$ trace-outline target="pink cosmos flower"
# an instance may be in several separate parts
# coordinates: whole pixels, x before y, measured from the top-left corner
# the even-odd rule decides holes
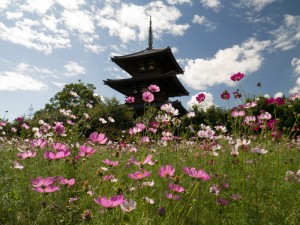
[[[48,142],[47,140],[44,140],[40,138],[38,139],[32,140],[31,143],[32,146],[38,148],[45,148],[45,147]]]
[[[185,191],[185,189],[183,187],[176,184],[171,184],[171,182],[168,186],[170,190],[171,190],[175,192],[179,192],[180,193]]]
[[[79,156],[84,157],[84,156],[88,157],[96,152],[92,147],[88,147],[84,145],[82,146],[80,146],[79,151]]]
[[[150,138],[147,136],[143,136],[141,139],[142,144],[143,143],[147,143],[150,142]]]
[[[244,123],[248,125],[252,124],[256,121],[256,117],[254,116],[246,116],[244,120]]]
[[[163,166],[159,169],[158,174],[162,177],[164,178],[173,177],[175,172],[175,168],[174,168],[170,165],[165,165],[167,166]]]
[[[172,193],[168,193],[168,191],[165,192],[167,198],[174,200],[180,200],[180,196],[178,195],[173,195]]]
[[[136,165],[140,165],[139,166],[147,164],[149,165],[153,165],[155,163],[153,162],[152,161],[152,155],[148,155],[145,159],[144,161],[138,162],[134,157],[133,155],[132,158],[131,157],[130,162]]]
[[[142,97],[142,99],[146,102],[150,103],[154,100],[154,96],[151,92],[147,91],[148,92],[143,92]]]
[[[193,178],[196,178],[202,180],[209,180],[210,178],[209,173],[208,175],[205,171],[201,170],[203,169],[197,170],[193,167],[193,168],[184,167],[183,172],[189,176]]]
[[[229,204],[229,201],[223,198],[218,198],[216,201],[217,205],[225,206]]]
[[[234,110],[231,112],[231,116],[234,117],[241,117],[245,115],[245,111],[241,110],[241,111]]]
[[[159,86],[152,84],[148,87],[148,88],[149,91],[154,92],[159,92],[160,90]]]
[[[245,75],[239,72],[237,73],[232,75],[230,78],[232,81],[240,81],[244,76]]]
[[[197,102],[200,103],[204,101],[206,96],[205,95],[204,93],[199,93],[196,98]]]
[[[36,156],[36,151],[32,151],[28,150],[28,151],[21,152],[17,154],[17,158],[18,157],[21,159],[31,158]]]
[[[254,102],[249,102],[244,105],[244,106],[242,107],[247,109],[248,108],[252,108],[256,106],[257,106],[257,102],[253,101]]]
[[[132,174],[128,174],[129,178],[137,180],[142,180],[142,179],[150,176],[151,174],[151,172],[148,172],[146,171],[143,173],[139,171],[137,172],[136,172]]]
[[[58,183],[59,183],[63,185],[67,185],[68,189],[69,188],[75,184],[75,179],[74,178],[70,179],[67,179],[63,177],[60,177],[57,179]]]
[[[105,175],[103,178],[104,181],[110,180],[114,180],[115,178],[116,177],[112,174],[108,175]]]
[[[225,100],[229,100],[230,98],[230,93],[226,90],[221,94],[221,98]]]
[[[109,166],[113,167],[114,166],[118,166],[119,165],[118,161],[112,161],[108,159],[104,159],[106,160],[103,160],[103,164],[104,163]]]
[[[52,144],[52,148],[57,151],[64,151],[68,150],[68,149],[67,145],[63,144],[59,142],[54,143]]]
[[[90,136],[89,138],[90,138],[92,142],[101,144],[105,144],[108,140],[108,139],[105,135],[105,134],[100,133],[99,135],[97,132],[93,132]]]
[[[135,102],[135,98],[132,96],[128,96],[125,100],[126,103],[134,103]]]
[[[96,199],[94,199],[95,202],[105,208],[110,209],[115,208],[115,207],[120,205],[124,203],[125,202],[123,193],[122,195],[114,196],[108,199],[107,197],[102,197],[100,196]]]
[[[45,151],[44,154],[44,158],[48,159],[49,160],[54,160],[67,157],[70,155],[70,150],[66,149],[68,150],[56,151],[58,152]]]
[[[55,133],[59,135],[61,135],[65,133],[65,127],[64,127],[62,122],[53,122],[55,123],[55,127],[53,128]]]
[[[297,99],[300,99],[300,93],[294,93],[289,96],[289,100],[294,101]]]
[[[28,130],[30,127],[25,123],[24,123],[20,126],[26,130]]]
[[[272,116],[270,113],[266,112],[262,111],[264,112],[260,112],[262,113],[256,117],[260,120],[269,120],[273,117]]]
[[[60,190],[60,188],[56,186],[54,186],[55,182],[56,182],[56,178],[54,177],[47,177],[45,178],[39,177],[34,179],[33,180],[32,178],[31,183],[33,187],[32,190],[42,193],[49,193],[54,192]]]

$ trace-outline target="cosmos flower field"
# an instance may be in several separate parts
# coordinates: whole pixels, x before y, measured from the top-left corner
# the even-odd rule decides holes
[[[22,124],[21,128],[33,131],[32,138],[25,138],[17,134],[9,137],[4,134],[7,123],[0,120],[0,126],[3,131],[0,140],[0,188],[0,224],[158,224],[299,224],[300,218],[300,166],[300,137],[284,131],[280,132],[275,129],[276,117],[272,112],[262,112],[258,115],[253,115],[251,110],[256,107],[256,102],[246,102],[242,107],[232,109],[228,115],[233,121],[231,131],[223,124],[212,127],[206,124],[193,124],[195,113],[190,111],[185,117],[190,123],[186,130],[179,129],[180,119],[177,110],[169,104],[163,105],[157,115],[153,115],[149,118],[145,117],[117,138],[112,138],[103,125],[86,137],[80,136],[75,127],[76,121],[66,123],[61,121],[51,124],[39,120],[39,126],[33,127]],[[154,99],[153,93],[160,91],[158,86],[153,85],[142,95],[146,105],[151,103]],[[98,118],[102,124],[114,123],[116,118]],[[286,104],[283,99],[269,99],[270,104]],[[238,73],[230,78],[238,82],[244,77]],[[300,94],[291,95],[290,101],[299,101]],[[231,97],[227,91],[220,96],[226,101]],[[205,100],[205,94],[199,94],[196,101],[201,102]],[[126,101],[134,104],[134,97],[129,96]],[[67,120],[72,116],[62,110]],[[259,126],[260,132],[251,132]]]

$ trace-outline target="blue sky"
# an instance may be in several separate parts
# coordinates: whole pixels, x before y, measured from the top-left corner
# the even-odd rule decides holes
[[[0,0],[0,118],[2,118],[7,110],[6,118],[13,119],[28,113],[31,104],[35,110],[41,109],[66,84],[81,80],[85,83],[93,83],[96,87],[96,93],[105,97],[117,97],[122,103],[125,97],[104,84],[102,80],[128,78],[129,76],[114,64],[109,58],[115,55],[124,55],[143,50],[147,47],[149,19],[151,14],[154,35],[153,48],[170,47],[185,73],[178,77],[189,92],[190,96],[171,99],[179,99],[186,108],[193,103],[196,93],[205,92],[207,97],[204,107],[208,105],[227,106],[220,98],[220,93],[226,89],[231,93],[239,87],[229,79],[231,74],[241,72],[245,74],[242,84],[245,92],[252,95],[265,94],[272,96],[288,95],[300,91],[300,0],[294,0],[174,0],[154,1],[132,0],[128,1],[112,0]],[[257,82],[262,82],[262,90],[256,86]]]

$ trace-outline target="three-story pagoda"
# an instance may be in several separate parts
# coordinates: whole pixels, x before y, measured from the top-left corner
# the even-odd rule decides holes
[[[160,87],[160,92],[154,93],[154,101],[150,104],[153,104],[157,107],[169,102],[173,105],[174,108],[178,109],[181,115],[185,114],[186,110],[178,100],[170,102],[169,97],[188,96],[189,92],[186,90],[177,77],[178,74],[182,74],[184,73],[174,57],[170,47],[159,49],[152,48],[153,39],[152,32],[151,17],[150,20],[148,47],[142,51],[122,56],[115,56],[110,59],[129,74],[132,78],[124,79],[106,79],[103,84],[107,85],[126,96],[131,96],[135,97],[135,101],[132,105],[137,115],[142,115],[144,112],[144,102],[142,98],[142,93],[145,92],[150,84],[154,84]]]

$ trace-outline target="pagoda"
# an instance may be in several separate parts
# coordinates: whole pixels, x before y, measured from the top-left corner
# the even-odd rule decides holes
[[[188,96],[189,92],[184,87],[176,75],[184,73],[174,57],[170,47],[159,49],[152,48],[153,43],[152,24],[150,16],[148,47],[145,50],[127,55],[121,56],[115,56],[110,59],[129,74],[132,78],[124,79],[106,79],[103,84],[107,85],[126,96],[132,96],[136,99],[132,105],[136,114],[141,116],[144,112],[144,102],[142,98],[142,93],[145,92],[150,84],[154,84],[160,87],[160,92],[154,93],[154,100],[151,104],[156,106],[157,108],[166,103],[171,103],[174,108],[178,109],[181,115],[185,114],[187,111],[178,100],[170,102],[169,97]]]

